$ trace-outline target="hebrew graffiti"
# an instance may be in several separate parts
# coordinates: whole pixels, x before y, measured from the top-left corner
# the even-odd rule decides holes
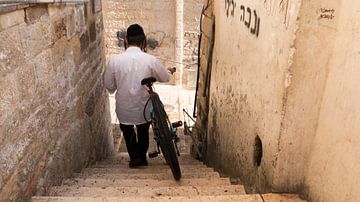
[[[259,33],[260,19],[261,18],[258,18],[256,11],[255,9],[253,12],[255,20],[254,26],[252,27],[250,31],[252,31],[250,32],[258,37]]]
[[[251,19],[251,9],[249,8],[247,8],[248,18],[249,18],[248,21],[245,21],[245,25],[249,28],[250,27]]]
[[[241,22],[244,22],[244,25],[249,29],[250,33],[258,37],[260,32],[260,17],[257,13],[256,10],[252,10],[250,7],[246,7],[243,5],[242,4],[239,8],[239,14],[240,18],[239,18]],[[226,15],[228,18],[231,17],[235,17],[236,7],[237,9],[236,4],[234,1],[235,0],[225,0],[225,9]]]
[[[242,12],[240,15],[240,21],[244,21],[245,13],[245,8],[242,4],[240,8],[240,9]]]
[[[225,4],[226,14],[228,17],[230,13],[232,17],[233,15],[234,17],[235,12],[236,4],[235,0],[225,0]]]
[[[320,14],[319,18],[321,19],[325,19],[332,20],[334,17],[335,19],[334,12],[335,14],[335,9],[331,8],[321,8],[320,10]]]

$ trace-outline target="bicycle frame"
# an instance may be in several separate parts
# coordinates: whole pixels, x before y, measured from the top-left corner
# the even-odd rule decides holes
[[[157,157],[160,153],[159,134],[157,122],[154,115],[154,105],[150,109],[150,113],[151,123],[154,133],[154,139],[157,143],[157,151],[151,152],[150,152],[148,157],[153,158]],[[182,122],[180,121],[173,123],[171,123],[167,115],[166,116],[166,121],[168,125],[170,130],[171,138],[173,140],[177,155],[180,156],[180,153],[178,148],[178,144],[180,140],[177,135],[177,128],[181,126],[182,126]],[[155,98],[156,99],[157,99],[161,102],[159,95],[154,91],[152,82],[150,82],[146,85],[148,88],[148,92],[150,96],[149,100],[150,100],[153,105]]]

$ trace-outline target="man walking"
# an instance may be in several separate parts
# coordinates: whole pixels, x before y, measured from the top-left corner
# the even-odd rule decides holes
[[[144,108],[149,95],[146,89],[141,84],[141,80],[148,77],[153,76],[160,82],[168,82],[170,79],[170,74],[174,73],[175,70],[169,68],[168,70],[152,55],[145,53],[146,47],[146,37],[141,26],[135,23],[128,28],[124,43],[126,51],[122,54],[112,56],[109,61],[104,76],[104,82],[105,86],[110,93],[114,93],[116,90],[115,100],[116,98],[116,113],[120,123],[120,127],[123,133],[126,142],[126,146],[130,157],[129,167],[131,168],[139,166],[147,166],[146,154],[149,146],[149,131],[150,123],[145,120],[143,114]]]

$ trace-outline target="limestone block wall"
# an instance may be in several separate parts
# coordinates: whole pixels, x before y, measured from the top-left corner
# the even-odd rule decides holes
[[[203,25],[206,36],[202,42],[200,80],[199,84],[198,113],[197,125],[199,138],[202,142],[207,163],[211,164],[231,175],[240,177],[250,192],[295,192],[304,194],[310,201],[356,201],[360,195],[356,185],[359,180],[358,148],[359,118],[358,106],[359,82],[357,67],[359,63],[358,44],[359,39],[358,34],[359,27],[358,18],[359,3],[352,1],[332,0],[300,1],[239,1],[225,0],[223,1],[205,1],[209,6]],[[208,51],[211,43],[212,24],[210,19],[215,16],[215,44],[212,60]],[[209,63],[211,68],[207,69]]]
[[[104,68],[105,56],[104,49],[102,12],[99,0],[95,0],[84,4],[43,4],[0,6],[0,135],[0,201],[15,201],[26,200],[34,193],[46,193],[50,185],[59,184],[63,178],[67,177],[98,159],[105,157],[111,151],[110,122],[108,99],[103,86],[102,75]]]
[[[135,23],[139,24],[143,27],[148,39],[148,52],[164,59],[163,62],[169,66],[174,66],[174,64],[170,62],[166,62],[165,60],[175,61],[176,55],[176,2],[173,0],[153,0],[147,1],[137,0],[133,1],[125,0],[110,0],[106,1],[103,1],[105,30],[106,48],[106,52],[107,56],[120,53],[124,51],[123,42],[118,40],[125,38],[127,27]]]
[[[183,35],[183,57],[184,69],[183,82],[185,87],[189,89],[195,89],[198,63],[198,47],[200,32],[200,19],[203,6],[203,0],[184,0],[183,27],[184,30]]]

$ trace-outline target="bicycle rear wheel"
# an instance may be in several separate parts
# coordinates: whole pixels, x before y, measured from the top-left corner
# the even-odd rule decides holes
[[[169,165],[170,167],[175,180],[180,180],[181,176],[181,172],[177,156],[175,149],[175,147],[171,132],[167,120],[166,121],[167,116],[162,103],[158,95],[154,94],[152,101],[153,102],[154,114],[155,121],[156,123],[157,131],[159,134],[159,141],[160,147],[166,161]]]

